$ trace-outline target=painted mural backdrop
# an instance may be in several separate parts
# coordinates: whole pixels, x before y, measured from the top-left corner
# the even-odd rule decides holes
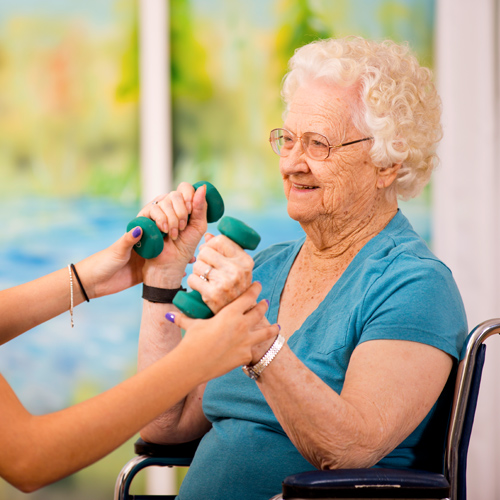
[[[138,73],[137,0],[1,0],[0,9],[0,209],[3,221],[0,242],[0,288],[13,286],[73,263],[116,240],[139,208],[140,170],[138,163],[138,104],[140,85]],[[280,84],[288,60],[298,46],[321,37],[353,35],[409,42],[424,64],[433,65],[434,0],[171,0],[172,90],[175,182],[208,179],[218,186],[226,201],[227,212],[243,219],[263,234],[262,246],[301,235],[300,227],[286,216],[277,159],[268,145],[268,131],[281,124]],[[39,413],[54,411],[103,391],[134,372],[141,303],[139,288],[79,306],[75,311],[75,329],[70,328],[69,312],[0,348],[0,368],[30,412]],[[27,497],[0,480],[0,499],[110,499],[117,473],[131,454],[131,442],[97,465]],[[425,239],[431,239],[429,194],[427,190],[421,198],[402,207]],[[136,493],[144,489],[140,480]]]
[[[140,185],[138,153],[137,3],[130,0],[1,0],[0,5],[0,208],[3,228],[0,244],[0,287],[4,288],[21,283],[66,266],[110,244],[122,234],[127,223],[138,212]],[[1,347],[0,352],[0,369],[27,408],[37,414],[55,411],[87,398],[114,385],[133,372],[140,315],[139,291],[131,290],[121,295],[86,304],[75,309],[75,329],[70,328],[69,312]],[[114,478],[131,451],[130,445],[98,465],[29,496],[20,494],[0,479],[0,499],[103,499],[112,497]]]

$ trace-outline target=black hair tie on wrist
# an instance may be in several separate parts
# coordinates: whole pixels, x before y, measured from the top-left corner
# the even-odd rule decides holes
[[[142,298],[150,302],[159,303],[172,303],[175,296],[179,291],[187,291],[182,286],[176,289],[166,289],[153,287],[143,284],[143,293]]]
[[[89,302],[89,299],[87,294],[84,288],[79,276],[73,263],[70,264],[70,265],[81,289],[81,290],[86,301]]]

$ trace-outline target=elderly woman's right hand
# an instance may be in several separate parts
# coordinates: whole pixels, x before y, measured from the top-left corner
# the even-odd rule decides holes
[[[196,191],[191,184],[184,182],[178,186],[177,190],[165,195],[158,196],[154,201],[142,209],[138,215],[150,218],[155,222],[160,230],[169,235],[165,239],[163,251],[158,257],[146,260],[143,271],[143,279],[145,283],[152,286],[169,287],[173,288],[179,286],[184,275],[185,267],[189,262],[193,262],[195,250],[207,227],[206,215],[207,205],[205,198],[206,186],[202,185]]]
[[[206,241],[200,248],[196,262],[193,267],[193,273],[188,278],[187,282],[190,287],[200,293],[204,301],[215,314],[246,291],[252,285],[252,274],[254,263],[253,259],[236,243],[224,235],[214,236],[208,233],[205,237]]]

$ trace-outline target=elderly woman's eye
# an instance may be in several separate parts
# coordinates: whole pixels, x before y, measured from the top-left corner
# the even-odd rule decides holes
[[[312,153],[313,154],[318,155],[322,155],[326,153],[329,149],[329,146],[326,141],[317,138],[315,139],[310,140],[308,148]]]
[[[283,147],[289,148],[293,147],[294,142],[293,137],[287,134],[285,136],[285,134],[280,137],[280,141]]]
[[[328,146],[326,143],[316,139],[311,141],[311,146],[315,147],[316,148],[328,148]]]

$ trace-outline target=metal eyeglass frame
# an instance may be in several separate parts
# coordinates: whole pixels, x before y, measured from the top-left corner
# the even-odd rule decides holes
[[[373,139],[373,137],[368,137],[345,143],[340,144],[335,146],[330,146],[329,140],[323,135],[319,133],[315,132],[305,132],[302,136],[298,136],[292,132],[287,129],[283,128],[276,128],[271,130],[269,140],[272,149],[279,157],[284,156],[285,157],[289,155],[283,155],[277,152],[277,150],[273,147],[273,143],[276,139],[272,140],[272,133],[279,130],[283,130],[287,132],[293,137],[299,140],[302,146],[304,153],[310,158],[317,161],[323,161],[327,159],[330,155],[331,150],[340,148],[346,146]],[[308,151],[308,147],[303,143],[302,139],[305,134],[314,134],[324,138],[328,148],[328,152],[324,158],[316,158],[310,155]]]

